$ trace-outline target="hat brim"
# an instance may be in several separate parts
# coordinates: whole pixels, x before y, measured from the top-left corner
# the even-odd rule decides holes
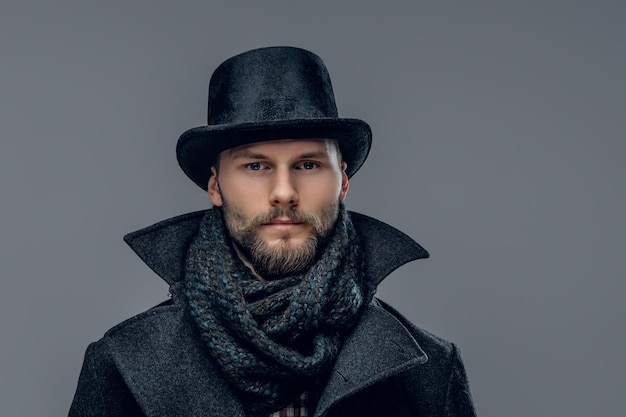
[[[281,120],[261,123],[256,122],[202,126],[188,130],[181,135],[177,144],[177,158],[180,166],[187,176],[202,189],[206,190],[208,186],[208,181],[211,175],[210,167],[216,160],[217,155],[224,150],[251,143],[285,139],[332,139],[337,140],[343,159],[347,165],[346,174],[351,178],[363,164],[370,150],[372,138],[371,129],[367,123],[358,119],[330,118],[312,119]]]

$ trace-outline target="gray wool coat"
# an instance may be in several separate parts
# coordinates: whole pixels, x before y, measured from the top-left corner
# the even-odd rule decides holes
[[[172,299],[113,327],[100,340],[88,346],[69,417],[120,417],[124,416],[169,417],[244,417],[241,405],[208,355],[185,305],[181,284],[184,274],[184,261],[187,250],[198,229],[203,212],[196,212],[169,219],[126,236],[125,240],[146,263],[170,285]],[[376,300],[365,311],[362,317],[344,343],[319,399],[315,417],[387,417],[422,416],[469,417],[475,415],[465,370],[456,346],[415,326],[388,305]],[[429,256],[424,249],[405,234],[375,219],[352,212],[353,222],[362,241],[365,254],[367,279],[376,284],[398,267],[409,261]]]

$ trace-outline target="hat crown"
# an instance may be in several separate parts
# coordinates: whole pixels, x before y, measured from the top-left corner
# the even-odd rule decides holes
[[[309,51],[293,47],[271,47],[252,50],[233,57],[221,64],[214,72],[209,85],[208,116],[208,125],[222,125],[226,124],[267,122],[283,120],[337,118],[338,114],[329,74],[321,58]]]

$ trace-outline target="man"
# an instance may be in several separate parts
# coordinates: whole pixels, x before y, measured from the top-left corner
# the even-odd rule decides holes
[[[474,416],[474,411],[462,362],[455,346],[416,327],[389,306],[374,298],[377,283],[405,262],[429,256],[424,249],[403,233],[377,220],[347,211],[344,205],[350,179],[365,161],[371,145],[371,131],[365,121],[338,118],[329,76],[320,58],[300,48],[280,47],[252,50],[225,61],[212,75],[209,90],[208,125],[184,132],[177,145],[177,160],[188,177],[207,192],[214,208],[170,219],[126,236],[125,240],[152,269],[170,284],[171,300],[114,327],[88,348],[70,416]]]

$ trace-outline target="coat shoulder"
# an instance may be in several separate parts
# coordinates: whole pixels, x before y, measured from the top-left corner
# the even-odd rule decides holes
[[[126,319],[107,330],[101,340],[104,341],[109,338],[114,337],[120,333],[124,333],[131,329],[136,329],[139,327],[150,326],[152,322],[157,322],[163,320],[165,316],[170,315],[179,310],[179,307],[175,305],[172,299],[168,299],[144,311]]]
[[[163,318],[175,310],[173,300],[166,300],[150,308],[115,325],[104,333],[100,339],[90,343],[86,350],[84,364],[99,369],[112,369],[115,367],[113,357],[114,348],[111,342],[112,340],[124,338],[126,334],[139,334],[155,327],[150,323],[169,320]]]

